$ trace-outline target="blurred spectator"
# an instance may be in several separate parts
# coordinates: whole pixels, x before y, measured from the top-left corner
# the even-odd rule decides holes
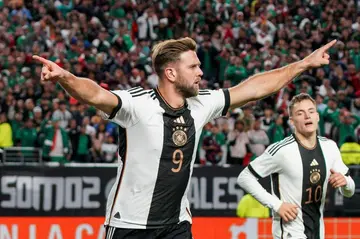
[[[24,120],[26,121],[28,119],[33,119],[34,117],[34,113],[33,111],[35,106],[33,100],[30,98],[29,98],[25,100],[25,108],[23,114]]]
[[[249,194],[247,194],[243,196],[238,204],[236,213],[238,217],[243,218],[269,218],[270,216],[270,209],[264,206],[259,202],[252,196]]]
[[[243,107],[242,108],[243,112],[243,116],[239,118],[244,122],[244,130],[247,131],[251,129],[254,121],[255,121],[255,118],[253,114],[253,110],[251,104],[251,103]]]
[[[247,132],[249,140],[251,152],[256,156],[260,156],[265,150],[266,148],[270,143],[268,136],[264,130],[262,129],[261,128],[261,121],[260,119],[256,119],[258,120],[254,121],[252,129]]]
[[[276,31],[276,27],[275,26],[272,22],[268,20],[266,16],[262,15],[263,16],[258,17],[255,22],[253,22],[250,26],[252,29],[256,34],[256,39],[257,43],[263,46],[267,44],[271,45],[273,44]]]
[[[90,149],[92,146],[92,142],[91,137],[87,134],[86,133],[86,127],[87,126],[83,125],[79,128],[81,129],[75,133],[77,134],[72,136],[73,138],[72,142],[75,142],[72,146],[72,154],[71,158],[76,162],[84,163],[89,162],[90,162]]]
[[[90,123],[90,118],[87,116],[86,115],[83,119],[82,124],[83,125],[86,127],[86,134],[90,135],[91,136],[95,136],[97,131],[96,131],[95,127],[93,127]]]
[[[76,161],[76,149],[78,144],[78,140],[80,132],[80,128],[77,124],[77,123],[75,119],[71,119],[69,122],[68,128],[66,130],[70,141],[71,147],[70,153],[71,155],[70,161]]]
[[[331,97],[335,95],[336,94],[335,90],[331,87],[330,82],[330,80],[328,79],[323,79],[322,84],[319,89],[319,94],[323,97]]]
[[[33,123],[33,119],[28,118],[25,123],[24,127],[20,128],[17,132],[13,132],[16,134],[15,139],[14,145],[22,147],[38,147],[38,141],[37,132],[35,128]],[[22,155],[26,157],[34,157],[33,153],[34,152],[26,150],[22,150]]]
[[[156,29],[158,27],[159,23],[158,17],[154,9],[150,7],[139,17],[137,18],[138,32],[138,38],[141,39],[150,39],[154,40],[157,38]]]
[[[211,129],[213,125],[211,122],[208,122],[204,127],[201,133],[199,140],[198,149],[198,153],[199,163],[204,164],[206,163],[206,152],[203,148],[204,140],[206,137],[211,135]]]
[[[273,110],[271,108],[267,107],[264,110],[264,115],[261,119],[261,129],[267,132],[270,127],[274,122],[273,114]]]
[[[235,122],[235,127],[233,131],[229,132],[228,139],[228,143],[230,147],[230,151],[229,154],[228,163],[233,164],[238,164],[242,165],[245,157],[250,151],[249,146],[249,139],[247,134],[244,130],[245,125],[243,121],[239,120]]]
[[[345,142],[341,145],[340,150],[343,162],[347,165],[359,165],[360,163],[360,145],[356,142],[355,138],[351,136],[348,136],[345,138]]]
[[[220,163],[223,157],[222,147],[225,143],[225,138],[221,131],[220,133],[219,131],[219,127],[217,125],[213,125],[212,130],[211,128],[210,134],[203,138],[203,149],[205,150],[206,154],[205,153],[206,162],[215,165]]]
[[[353,99],[351,103],[351,113],[355,115],[360,115],[360,97]]]
[[[316,94],[316,98],[315,99],[317,107],[317,111],[320,113],[318,114],[322,114],[324,110],[325,110],[327,106],[324,102],[324,97],[320,94]]]
[[[230,81],[232,86],[234,86],[240,83],[240,82],[248,77],[247,69],[245,67],[243,61],[243,59],[238,56],[234,56],[230,61],[230,64],[227,69],[225,73],[226,79]]]
[[[333,97],[328,99],[327,106],[321,114],[320,112],[320,130],[322,135],[332,138],[331,136],[333,133],[333,123],[335,118],[337,118],[340,113],[340,111],[338,107],[338,102],[336,98]]]
[[[117,159],[117,150],[118,146],[114,143],[114,139],[113,136],[108,135],[105,139],[105,142],[102,143],[101,148],[101,158],[103,159],[102,161],[106,163],[112,163],[116,161]]]
[[[280,95],[275,107],[276,107],[276,110],[286,111],[288,108],[288,106],[290,102],[290,96],[288,92],[283,89],[281,92],[283,93]]]
[[[350,110],[351,105],[351,101],[350,98],[348,98],[345,90],[339,90],[337,93],[337,98],[339,103],[338,107],[341,108],[347,108],[345,109]]]
[[[13,132],[10,123],[9,125],[8,119],[5,113],[0,113],[0,148],[4,148],[13,146],[13,141],[12,137]]]
[[[61,128],[66,129],[68,125],[68,121],[73,117],[69,111],[67,109],[66,102],[64,101],[60,101],[59,104],[59,109],[55,110],[52,116],[52,120],[54,120],[59,121],[59,125]]]
[[[285,135],[285,132],[283,126],[283,115],[278,115],[276,118],[275,122],[270,126],[267,132],[270,144],[272,144],[281,140],[284,139]]]
[[[9,121],[13,132],[12,137],[13,142],[16,142],[16,136],[15,132],[18,132],[19,129],[23,127],[24,123],[23,119],[23,115],[20,113],[16,113],[14,119]]]
[[[19,146],[26,147],[36,147],[37,145],[37,132],[35,128],[34,127],[33,120],[29,118],[25,121],[25,123],[24,127],[21,128],[16,131],[16,139],[15,144]]]
[[[68,135],[64,129],[60,127],[60,123],[58,119],[53,119],[51,125],[48,125],[45,129],[43,146],[42,151],[43,149],[43,156],[46,161],[50,161],[64,163],[68,162],[70,150],[69,152],[70,142]]]
[[[356,138],[355,131],[355,130],[360,124],[360,117],[356,115],[352,114],[348,111],[347,110],[343,110],[339,116],[333,118],[334,124],[337,128],[337,134],[338,134],[336,138],[338,139],[337,142],[340,147],[343,143],[344,143],[346,138],[349,137]]]
[[[204,40],[198,49],[197,52],[199,60],[202,62],[203,78],[212,83],[214,83],[216,79],[217,74],[216,73],[217,68],[216,64],[216,57],[218,53],[216,48],[212,44],[210,39],[206,39],[208,40]]]
[[[98,125],[98,129],[95,134],[95,135],[92,136],[93,146],[93,156],[96,161],[100,161],[101,154],[101,150],[102,146],[105,141],[106,136],[108,135],[106,132],[106,127],[104,123],[102,123]]]
[[[36,106],[35,108],[34,106],[33,112],[34,116],[33,114],[33,120],[34,126],[37,132],[40,131],[41,125],[43,124],[43,120],[44,120],[42,112],[42,108],[38,106]]]

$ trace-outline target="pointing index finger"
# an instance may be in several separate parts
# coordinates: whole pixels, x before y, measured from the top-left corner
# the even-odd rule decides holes
[[[35,54],[32,58],[37,61],[40,62],[46,66],[49,67],[51,66],[49,62],[49,61],[42,57],[36,55]]]
[[[338,41],[336,40],[332,40],[332,41],[328,43],[322,47],[322,50],[326,51],[332,47],[334,45],[336,45],[334,44]]]

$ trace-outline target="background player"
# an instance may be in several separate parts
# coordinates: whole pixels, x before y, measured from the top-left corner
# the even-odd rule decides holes
[[[303,93],[293,97],[289,106],[290,123],[295,127],[295,133],[281,141],[270,145],[263,154],[250,163],[241,173],[238,178],[239,185],[265,205],[269,207],[275,212],[273,218],[273,234],[275,238],[324,238],[324,232],[323,211],[328,183],[335,188],[339,188],[341,193],[348,198],[354,194],[355,186],[353,179],[348,175],[348,169],[343,162],[338,147],[334,141],[317,135],[319,117],[314,99],[309,95]],[[266,192],[264,188],[258,183],[257,179],[268,176],[271,175],[272,185],[272,195]]]

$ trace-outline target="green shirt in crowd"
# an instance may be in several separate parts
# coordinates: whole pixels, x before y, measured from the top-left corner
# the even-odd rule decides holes
[[[226,79],[231,81],[232,86],[239,84],[242,80],[246,79],[248,75],[247,72],[246,68],[243,66],[241,66],[229,65],[226,71]]]
[[[84,134],[81,134],[79,137],[79,141],[77,150],[77,154],[80,155],[85,155],[89,154],[88,143],[89,145],[89,139],[88,135]]]
[[[270,142],[270,144],[277,142],[284,139],[285,137],[285,133],[283,127],[275,124],[272,124],[268,130],[268,132],[267,132]]]
[[[35,147],[35,146],[37,139],[37,133],[35,128],[22,128],[17,131],[13,131],[16,132],[16,138],[19,142],[20,141],[22,147]]]

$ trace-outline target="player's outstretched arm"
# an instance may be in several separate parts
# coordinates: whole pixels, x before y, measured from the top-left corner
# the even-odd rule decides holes
[[[260,99],[270,95],[276,92],[286,85],[296,77],[305,71],[311,68],[314,68],[329,64],[329,56],[327,53],[328,49],[332,47],[336,42],[336,40],[334,40],[320,48],[316,50],[311,54],[302,60],[277,69],[262,73],[257,74],[240,83],[240,84],[229,89],[230,97],[230,107],[233,108],[239,107],[247,103],[247,102]]]
[[[104,112],[110,115],[115,107],[119,104],[118,99],[115,95],[99,86],[99,85],[90,79],[77,77],[71,73],[60,67],[55,63],[44,58],[37,56],[33,56],[32,58],[38,62],[43,64],[41,75],[41,81],[48,81],[57,82],[73,97],[81,102],[91,105]]]

